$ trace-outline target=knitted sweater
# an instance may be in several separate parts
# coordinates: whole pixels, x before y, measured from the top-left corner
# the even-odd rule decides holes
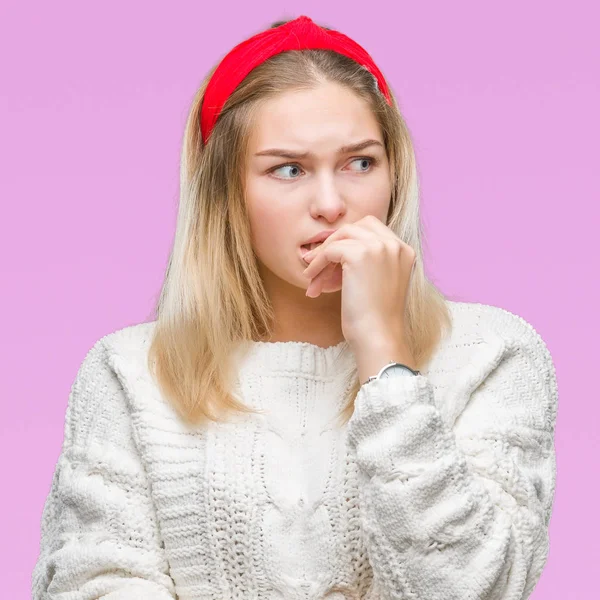
[[[548,530],[555,488],[554,432],[557,410],[557,381],[549,349],[534,328],[520,316],[490,305],[449,301],[454,327],[422,374],[376,380],[361,387],[350,422],[342,427],[331,422],[342,405],[347,371],[356,363],[347,342],[325,348],[302,342],[251,342],[251,352],[240,363],[236,388],[245,404],[266,410],[264,415],[233,415],[227,423],[186,426],[160,394],[145,365],[154,322],[136,324],[101,337],[89,350],[78,371],[69,396],[62,447],[41,519],[41,545],[32,577],[33,600],[130,600],[325,599],[514,600],[527,598],[540,577],[549,549]]]

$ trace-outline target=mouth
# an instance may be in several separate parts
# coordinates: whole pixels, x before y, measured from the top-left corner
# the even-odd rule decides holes
[[[301,245],[300,248],[301,257],[304,258],[304,257],[308,252],[321,245],[323,243],[321,242],[315,242],[317,243],[305,244]]]

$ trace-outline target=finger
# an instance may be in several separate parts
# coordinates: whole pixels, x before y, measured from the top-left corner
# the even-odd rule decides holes
[[[329,292],[341,291],[343,283],[343,270],[340,263],[334,263],[330,273],[319,282],[318,294]]]
[[[405,265],[404,269],[411,269],[410,277],[412,277],[416,255],[414,249],[384,223],[376,217],[372,215],[368,215],[357,222],[367,229],[378,234],[379,238],[385,241],[390,240],[401,245],[401,262]]]
[[[363,225],[362,226],[360,221],[347,224],[338,229],[335,233],[331,235],[318,247],[314,250],[317,252],[327,247],[328,244],[343,239],[361,239],[367,241],[373,239],[376,234],[371,230]]]
[[[324,284],[329,280],[338,264],[339,263],[330,263],[310,282],[305,294],[310,297],[317,297],[322,291]]]
[[[303,272],[304,276],[314,280],[318,276],[320,272],[328,266],[329,262],[325,257],[324,253],[323,253],[326,248],[322,248],[325,244],[315,249],[315,253],[311,259],[308,267]],[[343,240],[338,239],[337,241],[332,241],[326,246],[329,247],[334,243],[338,243]]]
[[[366,230],[378,235],[380,237],[384,239],[399,239],[397,235],[382,221],[373,215],[367,215],[355,223],[358,224]]]
[[[309,278],[313,278],[326,266],[327,261],[323,259],[323,253],[331,244],[348,239],[370,241],[378,237],[374,233],[356,224],[349,224],[342,227],[328,238],[319,246],[303,257],[311,262],[308,267],[304,272],[304,275]]]
[[[326,268],[331,263],[344,263],[346,259],[355,258],[359,259],[365,246],[364,242],[352,239],[343,239],[331,244],[321,252],[318,258],[316,256],[315,261],[319,260],[321,264],[318,272],[312,279],[316,278],[322,270]],[[311,268],[313,263],[310,264]]]

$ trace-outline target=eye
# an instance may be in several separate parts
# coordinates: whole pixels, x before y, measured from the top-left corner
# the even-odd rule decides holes
[[[285,164],[276,166],[268,170],[267,173],[271,174],[281,169],[291,167],[295,169],[300,169],[300,166],[296,163],[287,163]],[[353,163],[359,161],[368,161],[371,166],[375,166],[379,162],[377,158],[364,156],[365,157],[359,157],[350,161]],[[363,170],[357,172],[362,173],[368,173],[371,169],[367,171]],[[281,179],[290,179],[286,177],[275,177]],[[291,180],[296,179],[298,177],[293,177]]]

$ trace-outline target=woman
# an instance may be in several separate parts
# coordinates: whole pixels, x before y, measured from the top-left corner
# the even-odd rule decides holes
[[[63,447],[43,513],[40,554],[33,574],[33,598],[85,599],[331,598],[522,599],[529,596],[546,564],[555,481],[554,434],[558,389],[552,357],[540,335],[522,318],[499,307],[447,300],[424,275],[415,158],[409,133],[382,74],[365,51],[346,36],[303,17],[279,23],[236,46],[207,77],[194,101],[186,127],[181,166],[181,198],[175,240],[155,319],[108,334],[95,343],[81,365],[69,396]]]

